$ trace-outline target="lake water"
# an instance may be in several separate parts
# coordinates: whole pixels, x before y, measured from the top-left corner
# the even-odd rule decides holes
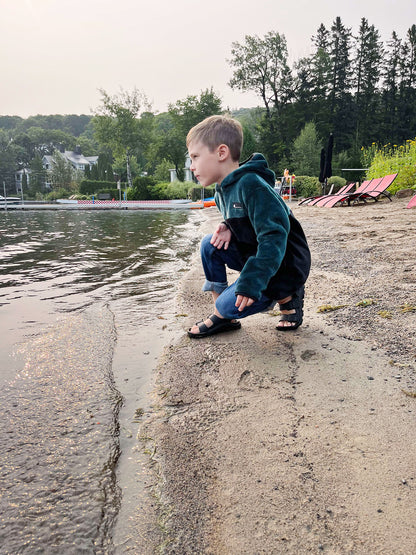
[[[175,318],[173,300],[177,283],[199,241],[199,211],[44,211],[0,212],[0,452],[0,553],[123,553],[128,547],[140,553],[140,543],[129,527],[129,520],[139,504],[141,480],[138,470],[135,410],[146,407],[150,376],[164,343],[168,342]]]

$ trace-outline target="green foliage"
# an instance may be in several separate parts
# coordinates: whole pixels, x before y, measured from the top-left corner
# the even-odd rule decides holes
[[[169,107],[168,117],[158,121],[163,127],[163,132],[159,134],[153,154],[159,158],[169,160],[176,171],[177,178],[182,182],[184,178],[185,155],[187,150],[186,145],[186,137],[189,130],[195,125],[207,117],[222,113],[221,103],[221,99],[211,88],[201,92],[200,96],[191,95],[182,100],[178,100],[175,104],[170,104]]]
[[[143,108],[149,110],[149,102],[144,94],[135,88],[130,93],[122,89],[118,95],[110,96],[105,90],[99,89],[102,96],[102,105],[96,112],[93,122],[95,129],[96,136],[98,141],[107,146],[117,155],[126,155],[126,162],[127,180],[130,186],[132,186],[132,178],[130,166],[130,158],[138,148],[138,146],[144,144],[144,127],[138,117]]]
[[[292,159],[294,171],[296,174],[309,175],[319,175],[320,165],[320,154],[322,147],[321,143],[317,136],[316,127],[312,121],[308,123],[306,123],[299,136],[295,139],[292,151]]]
[[[156,180],[152,177],[146,176],[139,176],[134,179],[133,183],[133,187],[128,188],[127,192],[127,196],[128,200],[143,200],[158,199],[159,197],[154,194],[153,190],[156,184]]]
[[[70,194],[70,193],[67,189],[63,188],[60,188],[53,191],[52,191],[46,195],[46,200],[50,201],[54,201],[58,199],[65,199],[69,198]]]
[[[243,161],[247,160],[252,154],[258,150],[256,141],[252,132],[249,126],[244,123],[242,124],[243,130],[243,147],[240,159]]]
[[[192,182],[184,182],[176,181],[174,182],[157,183],[152,189],[153,198],[160,200],[168,199],[166,200],[184,199],[188,198],[188,193],[191,183]]]
[[[85,195],[89,195],[96,194],[103,189],[110,189],[114,190],[114,182],[110,181],[88,180],[85,179],[81,181],[79,188],[79,193]]]
[[[277,109],[286,104],[293,95],[293,76],[288,64],[288,50],[285,36],[271,30],[262,39],[256,35],[246,35],[244,44],[236,42],[232,43],[230,64],[234,69],[233,76],[229,83],[232,89],[244,91],[253,91],[263,100],[267,113],[273,108]]]
[[[416,181],[416,138],[413,140],[407,140],[405,144],[401,145],[391,145],[389,144],[379,147],[373,143],[368,149],[364,148],[362,150],[363,160],[372,160],[366,176],[368,178],[377,178],[389,174],[398,173],[398,176],[388,190],[390,193],[394,194],[401,189],[415,187]]]
[[[49,176],[52,183],[53,188],[56,190],[64,189],[69,191],[69,190],[73,189],[74,175],[74,171],[72,166],[69,161],[66,160],[62,154],[56,151],[52,159],[51,168],[49,172]]]
[[[327,183],[328,187],[331,187],[334,183],[334,187],[333,192],[337,192],[340,189],[346,185],[346,179],[338,176],[330,176],[332,177],[328,178]]]
[[[169,171],[172,167],[172,165],[170,161],[165,158],[163,158],[161,162],[158,163],[153,174],[153,176],[157,182],[165,182],[169,180],[170,175],[170,171]]]
[[[297,196],[305,198],[308,197],[318,195],[322,192],[318,177],[302,176],[296,176],[295,184],[297,191]]]

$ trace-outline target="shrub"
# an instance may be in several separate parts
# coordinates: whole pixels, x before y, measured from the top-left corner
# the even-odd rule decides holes
[[[82,180],[79,187],[79,193],[85,195],[94,195],[99,191],[104,188],[114,188],[114,181],[109,181],[87,180]]]
[[[303,176],[296,176],[295,183],[296,188],[298,197],[304,197],[304,198],[321,194],[322,190],[321,186],[317,177]]]
[[[128,190],[127,194],[128,200],[147,200],[156,199],[160,197],[154,195],[153,189],[156,184],[156,180],[152,177],[148,176],[139,176],[134,179],[133,183],[133,187]]]
[[[412,140],[407,140],[405,144],[400,146],[387,144],[382,147],[378,147],[373,143],[371,147],[366,148],[362,147],[362,157],[364,161],[371,160],[371,164],[366,174],[367,179],[382,177],[389,174],[398,173],[397,177],[393,183],[388,189],[391,194],[395,194],[399,189],[411,188],[415,186],[416,180],[416,139]]]
[[[346,179],[338,176],[332,176],[327,180],[327,184],[330,188],[333,184],[334,186],[333,192],[335,193],[340,190],[340,189],[346,185]]]
[[[50,201],[54,201],[58,199],[65,199],[69,197],[70,196],[70,192],[63,188],[59,188],[61,189],[54,190],[47,194],[46,196],[46,200]]]
[[[164,182],[158,183],[153,187],[153,191],[154,197],[160,200],[166,199],[167,200],[184,199],[188,198],[188,193],[190,186],[191,182],[185,182],[175,181],[173,182]]]

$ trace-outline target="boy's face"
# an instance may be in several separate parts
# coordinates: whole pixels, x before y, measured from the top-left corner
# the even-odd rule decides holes
[[[222,168],[218,151],[218,147],[212,151],[202,142],[193,142],[189,144],[189,155],[191,160],[191,164],[190,168],[199,182],[204,187],[206,187],[221,181],[223,177],[221,172]]]

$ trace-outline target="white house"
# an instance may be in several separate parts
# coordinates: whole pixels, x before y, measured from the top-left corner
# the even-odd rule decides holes
[[[74,151],[65,151],[61,153],[62,156],[69,162],[70,162],[74,169],[84,171],[87,166],[91,167],[96,164],[98,160],[98,156],[91,156],[87,157],[83,156],[81,152],[81,148],[77,146]],[[42,162],[44,169],[49,170],[51,169],[53,156],[49,155],[45,155],[42,159]]]

